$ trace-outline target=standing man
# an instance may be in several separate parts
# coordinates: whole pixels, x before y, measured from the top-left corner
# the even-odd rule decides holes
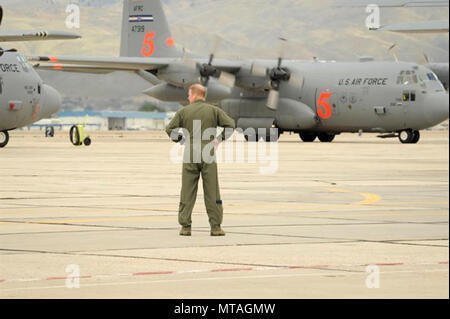
[[[219,187],[217,163],[215,159],[215,148],[210,149],[206,156],[211,156],[214,160],[212,161],[205,158],[204,150],[208,151],[207,146],[213,142],[217,148],[218,143],[230,137],[230,127],[234,132],[235,126],[235,122],[222,110],[205,102],[207,91],[205,87],[199,84],[190,86],[188,99],[191,104],[178,111],[175,116],[166,129],[166,133],[176,142],[180,142],[186,138],[186,146],[183,166],[181,197],[179,211],[179,222],[182,228],[179,236],[191,236],[191,229],[192,221],[191,216],[196,201],[199,178],[201,174],[203,180],[204,196],[205,203],[211,229],[211,236],[225,236],[225,232],[222,230],[221,226],[223,219],[223,203],[221,199]],[[218,137],[214,136],[204,137],[205,131],[212,129],[216,130],[218,126],[225,128],[224,132]],[[180,129],[184,129],[185,133],[188,137],[180,135],[173,130]]]

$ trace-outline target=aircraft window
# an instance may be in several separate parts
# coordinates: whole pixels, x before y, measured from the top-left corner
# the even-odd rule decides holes
[[[416,101],[416,92],[414,91],[412,91],[410,97],[411,97],[411,101]]]
[[[402,75],[398,76],[397,81],[397,85],[410,85],[419,83],[419,79],[417,75],[412,73],[408,71],[411,74],[407,75]]]
[[[407,91],[403,92],[403,102],[411,101],[410,100],[410,92],[405,92]]]

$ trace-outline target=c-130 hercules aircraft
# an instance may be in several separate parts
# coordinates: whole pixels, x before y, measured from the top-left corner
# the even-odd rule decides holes
[[[298,132],[303,142],[312,142],[318,138],[323,142],[332,142],[337,134],[348,132],[364,132],[383,133],[385,137],[398,137],[402,143],[417,143],[421,137],[419,131],[439,124],[449,118],[449,104],[448,95],[434,73],[426,67],[414,63],[392,62],[361,62],[345,63],[310,61],[286,61],[281,57],[277,60],[267,60],[241,61],[216,59],[214,50],[208,59],[186,58],[175,46],[160,0],[125,0],[124,5],[121,46],[121,58],[36,56],[28,59],[46,64],[35,66],[42,69],[72,72],[108,73],[120,70],[134,72],[153,85],[145,94],[164,101],[185,103],[188,85],[200,82],[208,86],[208,102],[217,104],[228,113],[245,132],[247,138],[277,140],[281,132]],[[273,127],[278,128],[278,136],[269,133]],[[252,136],[248,133],[250,128],[259,133]],[[263,131],[263,136],[257,135]]]
[[[55,89],[45,84],[29,63],[27,62],[26,57],[21,55],[14,49],[5,50],[0,47],[0,148],[4,148],[9,143],[9,135],[8,131],[29,125],[42,119],[51,117],[54,113],[58,112],[61,106],[61,96]],[[15,31],[11,32],[0,32],[0,42],[23,41],[49,40],[72,39],[81,38],[77,34],[66,32],[50,32],[32,31],[22,32]],[[0,5],[0,26],[3,18],[3,9]]]

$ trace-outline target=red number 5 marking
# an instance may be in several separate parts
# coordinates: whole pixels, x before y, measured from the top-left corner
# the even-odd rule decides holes
[[[155,48],[154,40],[155,36],[155,32],[147,32],[144,39],[143,44],[143,46],[141,52],[144,57],[149,57],[154,54]]]
[[[332,113],[332,109],[330,104],[327,100],[331,99],[332,93],[330,92],[324,92],[320,94],[320,97],[318,103],[318,108],[317,112],[320,118],[324,119],[328,119],[331,117]]]

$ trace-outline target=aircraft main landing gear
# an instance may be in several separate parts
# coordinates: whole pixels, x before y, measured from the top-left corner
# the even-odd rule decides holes
[[[416,144],[419,142],[420,138],[420,133],[419,131],[411,130],[406,130],[399,132],[399,139],[402,144]]]
[[[299,135],[302,141],[306,143],[311,143],[315,141],[317,137],[317,134],[313,132],[300,132]]]
[[[319,140],[324,143],[330,143],[334,140],[336,135],[335,134],[325,133],[319,133],[318,136]]]
[[[9,141],[9,135],[8,131],[0,131],[0,148],[4,148],[8,143]]]

